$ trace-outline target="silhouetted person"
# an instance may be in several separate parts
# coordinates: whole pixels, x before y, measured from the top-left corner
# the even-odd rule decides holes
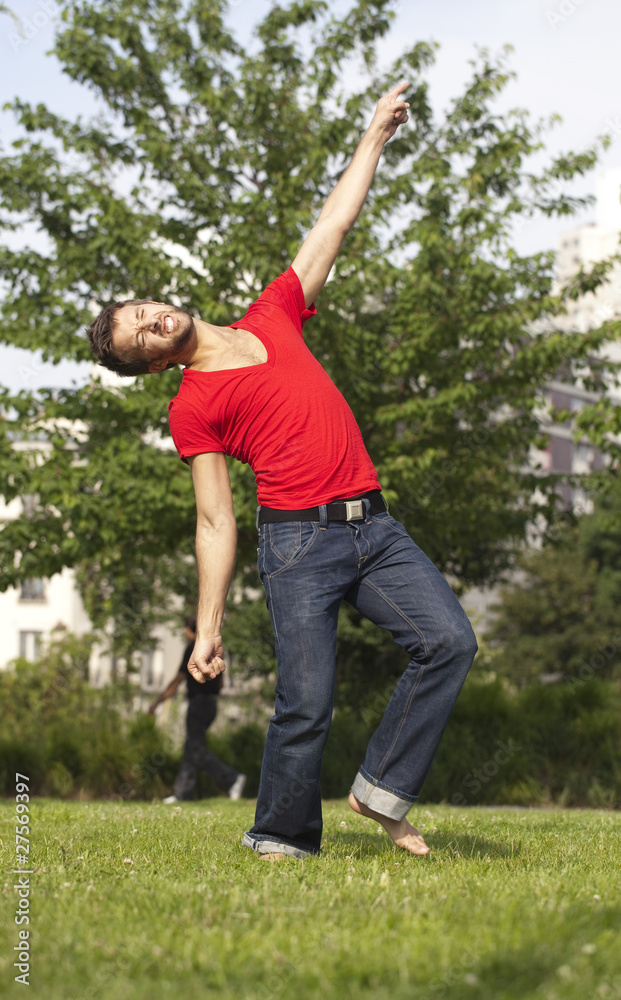
[[[228,790],[230,799],[240,799],[247,777],[221,761],[207,749],[205,737],[208,729],[217,715],[217,699],[223,683],[222,674],[203,683],[198,682],[188,670],[188,664],[193,651],[196,637],[196,616],[186,617],[185,632],[188,642],[177,674],[165,690],[150,706],[149,711],[153,714],[161,703],[175,694],[182,683],[186,680],[189,702],[186,720],[186,738],[181,766],[174,783],[174,794],[162,800],[167,804],[193,800],[198,770],[201,768],[211,774],[217,783]]]

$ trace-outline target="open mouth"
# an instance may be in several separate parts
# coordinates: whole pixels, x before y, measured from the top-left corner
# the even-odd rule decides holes
[[[174,329],[175,321],[171,316],[165,316],[163,320],[163,328],[166,333],[172,333]]]

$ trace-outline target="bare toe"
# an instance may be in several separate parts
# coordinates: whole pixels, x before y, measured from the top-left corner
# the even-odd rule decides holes
[[[409,851],[411,853],[422,856],[428,854],[430,849],[419,832],[407,822],[409,829],[405,835],[394,839],[394,842],[397,846]]]
[[[348,801],[352,809],[362,815],[376,820],[384,829],[395,845],[415,855],[422,856],[429,853],[429,849],[420,833],[411,825],[407,819],[397,820],[384,816],[360,802],[351,791]]]

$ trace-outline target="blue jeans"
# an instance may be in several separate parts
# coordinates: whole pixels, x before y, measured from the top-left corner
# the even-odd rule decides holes
[[[351,787],[359,801],[388,818],[403,819],[417,798],[451,712],[478,648],[470,623],[446,580],[409,536],[403,525],[384,512],[371,516],[365,503],[366,519],[346,522],[328,521],[321,507],[321,521],[268,523],[259,527],[259,568],[274,631],[278,671],[275,708],[266,739],[254,826],[244,835],[242,843],[262,853],[278,850],[298,858],[319,853],[322,830],[320,778],[322,754],[327,740],[333,709],[338,608],[344,599],[392,636],[409,653],[409,664],[389,700],[383,716],[369,742],[365,759]]]

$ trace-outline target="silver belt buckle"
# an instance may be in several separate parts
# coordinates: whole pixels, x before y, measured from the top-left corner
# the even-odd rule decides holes
[[[345,501],[346,511],[346,520],[359,519],[364,518],[364,505],[362,500]]]

